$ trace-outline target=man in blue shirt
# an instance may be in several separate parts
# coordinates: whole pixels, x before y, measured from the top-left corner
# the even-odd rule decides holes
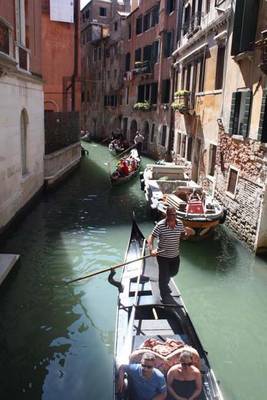
[[[165,400],[167,395],[166,382],[164,376],[158,369],[154,368],[155,360],[154,354],[150,352],[147,352],[142,355],[141,364],[135,364],[121,365],[119,369],[118,386],[118,391],[122,393],[124,386],[124,376],[126,372],[128,378],[129,384],[130,398],[136,400]]]

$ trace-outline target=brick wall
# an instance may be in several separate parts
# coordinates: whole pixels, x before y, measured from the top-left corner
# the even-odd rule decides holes
[[[258,142],[248,139],[242,141],[229,136],[222,132],[220,134],[219,150],[217,154],[217,173],[216,196],[228,210],[227,219],[226,223],[236,232],[238,236],[252,248],[254,248],[257,235],[259,221],[259,217],[265,192],[266,170],[266,160],[265,162],[266,149]],[[235,194],[227,192],[230,166],[234,168],[238,171],[238,175]]]

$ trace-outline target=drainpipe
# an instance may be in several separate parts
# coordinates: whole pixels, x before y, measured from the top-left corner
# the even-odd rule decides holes
[[[79,51],[79,45],[80,47],[79,38],[79,12],[80,14],[79,5],[80,1],[78,0],[74,0],[74,54],[73,52],[74,60],[74,66],[72,78],[72,111],[75,111],[76,107],[76,85],[75,85],[78,74]]]

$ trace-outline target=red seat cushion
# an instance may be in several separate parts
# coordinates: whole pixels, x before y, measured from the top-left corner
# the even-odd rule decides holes
[[[186,211],[188,213],[194,213],[199,214],[204,213],[204,208],[202,202],[198,200],[192,200],[187,204]]]

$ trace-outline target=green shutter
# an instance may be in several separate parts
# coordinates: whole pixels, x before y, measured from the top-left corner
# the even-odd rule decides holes
[[[245,109],[243,123],[241,132],[242,132],[243,137],[247,137],[249,132],[250,115],[252,98],[252,91],[250,90],[243,93],[245,104]]]
[[[232,97],[231,108],[229,126],[229,134],[234,135],[232,134],[237,134],[238,126],[238,121],[240,104],[241,96],[241,92],[233,92]]]
[[[231,55],[236,55],[239,53],[241,34],[242,27],[243,9],[243,0],[236,0],[236,5],[234,13],[234,23],[232,40]]]
[[[263,142],[267,142],[267,99],[267,89],[264,89],[263,92],[261,109],[259,126],[258,133],[258,140]]]

